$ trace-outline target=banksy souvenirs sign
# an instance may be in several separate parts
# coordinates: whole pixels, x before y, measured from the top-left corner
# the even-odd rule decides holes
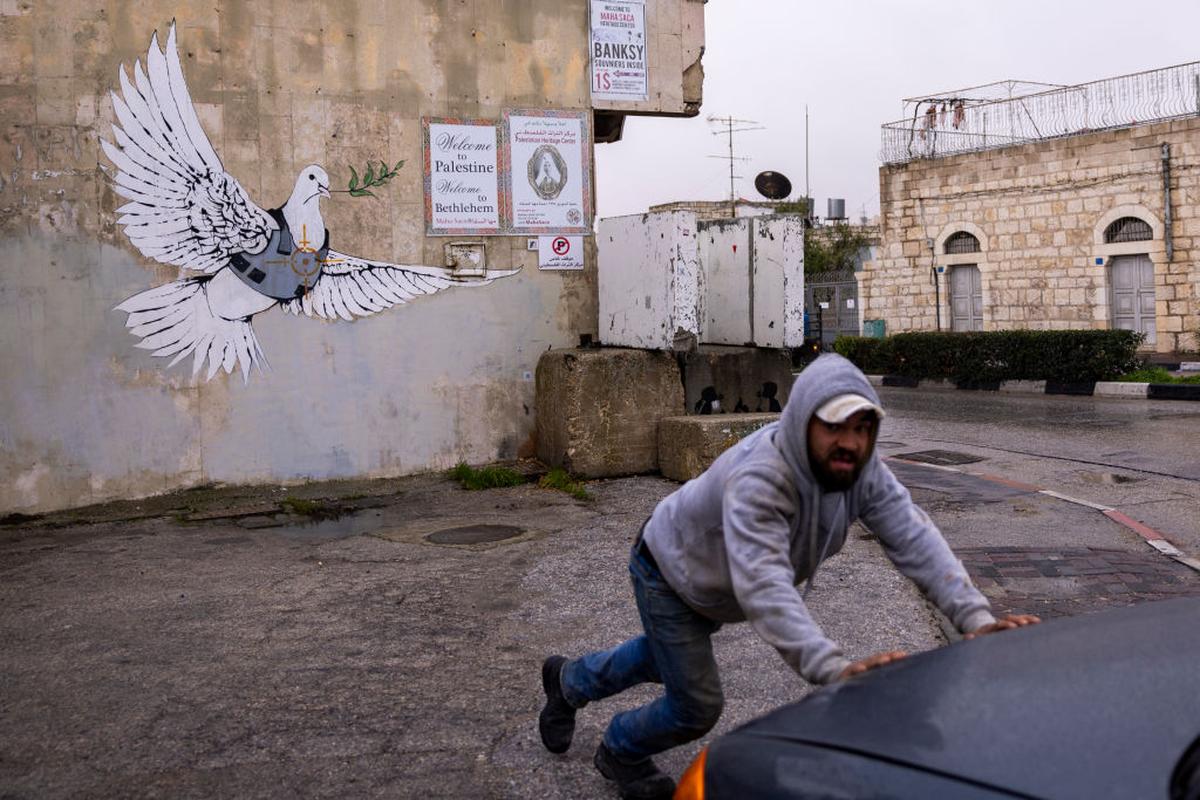
[[[604,0],[592,0],[590,4],[592,95],[594,99],[627,100],[646,100],[648,96],[647,61],[645,26],[645,5],[641,0],[627,0],[623,2],[608,2]]]
[[[504,139],[506,150],[506,182],[511,202],[509,232],[514,234],[589,233],[591,223],[591,183],[589,149],[591,138],[587,112],[540,110],[536,111],[505,111],[504,116]]]
[[[423,118],[423,129],[426,232],[431,235],[444,234],[497,234],[503,226],[502,194],[499,190],[500,172],[499,150],[496,124],[491,121]]]

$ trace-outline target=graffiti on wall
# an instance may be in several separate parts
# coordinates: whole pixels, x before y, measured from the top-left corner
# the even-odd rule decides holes
[[[693,413],[701,415],[722,414],[727,412],[722,405],[725,395],[719,392],[715,386],[710,385],[703,388],[699,398],[693,406]],[[765,381],[760,389],[756,391],[757,404],[754,412],[758,413],[765,412],[777,413],[782,411],[782,406],[778,398],[778,385],[772,381]],[[733,413],[749,413],[751,410],[740,395],[733,408]]]
[[[330,189],[330,177],[319,164],[301,169],[288,200],[280,207],[266,210],[254,203],[237,179],[226,172],[200,124],[183,75],[173,22],[163,51],[153,34],[144,66],[137,60],[131,81],[123,65],[119,71],[120,92],[113,92],[115,144],[101,140],[102,149],[116,167],[112,190],[128,201],[116,213],[127,237],[145,257],[186,270],[189,275],[132,296],[116,307],[128,315],[126,325],[141,341],[135,346],[172,359],[170,367],[192,354],[194,376],[208,363],[206,379],[239,367],[246,381],[252,368],[268,365],[252,328],[252,317],[277,306],[292,314],[348,322],[456,285],[481,285],[519,270],[488,270],[480,277],[467,278],[442,267],[392,264],[367,260],[332,249],[319,203],[335,190],[362,197],[382,182],[380,175],[353,176],[349,190]]]

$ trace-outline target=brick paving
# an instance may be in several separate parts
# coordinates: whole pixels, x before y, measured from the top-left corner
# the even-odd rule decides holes
[[[992,547],[962,549],[957,552],[976,584],[989,597],[997,613],[1033,613],[1046,618],[1077,615],[1110,607],[1184,596],[1200,596],[1200,574],[1155,552],[1140,553],[1113,549]]]

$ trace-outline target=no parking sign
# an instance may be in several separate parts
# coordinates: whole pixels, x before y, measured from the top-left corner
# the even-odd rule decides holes
[[[582,269],[584,265],[583,242],[583,236],[573,236],[551,235],[553,236],[538,236],[539,269],[552,270]]]

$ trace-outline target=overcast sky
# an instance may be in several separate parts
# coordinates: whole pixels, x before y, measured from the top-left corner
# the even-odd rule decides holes
[[[728,198],[728,162],[706,157],[726,151],[726,138],[713,136],[709,115],[757,119],[766,129],[735,135],[735,151],[752,159],[737,165],[739,195],[759,200],[752,179],[761,170],[780,170],[792,180],[795,196],[804,193],[804,105],[809,107],[809,181],[819,214],[824,214],[828,196],[845,198],[848,216],[877,215],[880,124],[901,118],[903,98],[1011,79],[1070,85],[1200,59],[1200,3],[1195,0],[1142,0],[1133,3],[1105,0],[909,0],[888,3],[881,0],[711,0],[707,3],[704,102],[697,119],[628,117],[621,143],[596,145],[597,212],[600,217],[642,212],[656,202]]]

